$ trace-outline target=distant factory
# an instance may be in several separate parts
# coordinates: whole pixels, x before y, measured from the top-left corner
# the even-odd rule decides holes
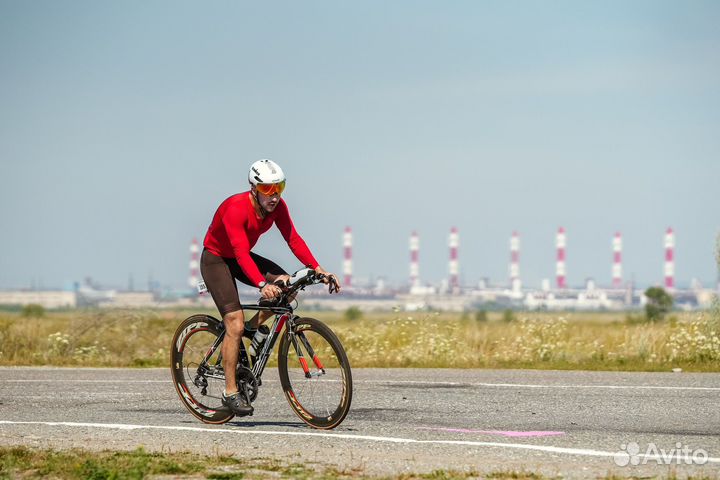
[[[515,230],[509,237],[509,264],[507,281],[500,285],[493,285],[485,278],[473,285],[461,285],[459,274],[459,255],[460,237],[457,227],[450,228],[448,240],[449,253],[448,276],[436,285],[422,283],[420,273],[420,237],[416,231],[411,232],[409,239],[409,275],[407,284],[399,287],[389,285],[381,278],[369,284],[358,284],[353,277],[353,231],[347,226],[342,235],[343,261],[342,266],[343,294],[329,297],[323,289],[309,289],[303,295],[302,308],[340,310],[355,306],[369,310],[394,310],[417,311],[425,310],[466,311],[482,309],[567,310],[629,310],[642,308],[646,302],[643,289],[637,289],[632,281],[625,281],[623,277],[622,235],[618,231],[610,238],[611,254],[611,284],[603,288],[589,278],[581,288],[569,287],[566,278],[566,257],[567,231],[562,227],[558,228],[555,240],[555,280],[552,286],[549,279],[543,280],[539,288],[525,288],[521,279],[520,256],[521,249],[520,234]],[[104,289],[88,279],[70,291],[0,291],[0,305],[21,306],[31,304],[39,304],[47,308],[104,307],[110,308],[215,307],[209,294],[198,295],[200,245],[195,237],[190,244],[188,288],[176,290],[161,289],[157,283],[150,281],[147,291],[134,291],[131,285],[126,291]],[[671,227],[664,234],[664,287],[674,298],[678,309],[702,309],[710,307],[720,287],[704,288],[696,280],[686,289],[676,289],[675,274],[675,234]],[[257,290],[240,285],[239,290],[243,302],[257,301]]]
[[[393,288],[386,286],[381,279],[373,285],[364,288],[353,284],[352,231],[350,227],[346,227],[343,237],[344,260],[343,269],[345,294],[342,302],[350,304],[362,304],[372,309],[374,299],[378,305],[394,304],[406,310],[441,310],[464,311],[482,308],[510,308],[534,310],[626,310],[644,307],[646,300],[643,290],[637,290],[632,282],[624,282],[622,260],[622,236],[620,232],[615,233],[610,243],[612,249],[611,284],[608,288],[599,288],[594,280],[588,278],[583,288],[570,288],[566,279],[566,254],[567,234],[563,227],[558,228],[555,241],[556,251],[555,283],[552,288],[549,280],[544,280],[539,289],[524,288],[520,277],[520,234],[512,231],[509,244],[510,248],[509,277],[506,286],[491,286],[487,280],[481,280],[477,285],[469,286],[459,285],[459,230],[452,226],[448,239],[449,252],[448,277],[437,285],[423,285],[420,279],[420,238],[416,231],[412,232],[409,239],[410,260],[409,267],[409,280],[406,288]],[[718,291],[718,286],[712,289],[703,288],[695,281],[689,289],[681,290],[676,288],[674,259],[675,239],[673,228],[668,228],[664,237],[665,254],[664,261],[664,288],[673,296],[677,307],[687,309],[708,308]],[[320,307],[332,308],[338,301],[311,294]]]

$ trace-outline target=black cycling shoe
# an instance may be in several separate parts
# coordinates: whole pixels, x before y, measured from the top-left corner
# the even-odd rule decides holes
[[[228,396],[227,397],[223,391],[222,398],[222,404],[229,408],[232,412],[239,416],[245,416],[252,415],[254,410],[252,406],[248,403],[244,395],[238,392],[235,393]]]

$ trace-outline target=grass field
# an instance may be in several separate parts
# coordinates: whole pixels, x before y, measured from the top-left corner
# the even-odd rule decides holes
[[[720,371],[720,332],[718,315],[710,312],[677,313],[660,323],[644,323],[623,313],[528,313],[500,314],[402,313],[366,314],[352,321],[341,312],[309,312],[306,316],[313,316],[328,323],[341,337],[353,367],[414,367],[505,368],[668,371],[675,367],[688,371]],[[78,310],[25,316],[18,313],[0,313],[0,365],[104,366],[109,367],[166,367],[169,362],[169,346],[175,327],[193,311],[142,310]]]
[[[250,479],[275,478],[349,478],[352,472],[345,473],[313,465],[286,464],[270,459],[241,459],[226,455],[200,455],[189,453],[150,453],[141,448],[131,451],[113,451],[93,452],[76,449],[63,451],[31,449],[24,447],[0,448],[0,478],[24,478],[101,479],[139,479],[160,476],[167,478]]]
[[[331,467],[308,463],[299,464],[283,463],[276,460],[259,458],[245,459],[224,455],[198,455],[190,453],[150,453],[141,448],[131,451],[114,451],[92,452],[77,449],[62,451],[32,449],[24,447],[0,447],[0,478],[38,479],[42,478],[115,480],[153,478],[194,478],[234,480],[239,479],[291,478],[298,479],[324,479],[328,480],[360,478],[371,478],[392,480],[462,480],[479,478],[498,479],[541,480],[560,477],[549,477],[529,471],[502,470],[490,472],[439,470],[428,473],[405,473],[393,476],[369,477],[361,471],[351,470],[341,471]],[[680,477],[670,473],[655,478],[673,480],[678,478],[709,480],[714,477]],[[638,477],[621,477],[613,475],[597,478],[609,480]]]

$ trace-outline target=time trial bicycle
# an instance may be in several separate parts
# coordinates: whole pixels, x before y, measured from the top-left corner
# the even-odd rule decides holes
[[[293,274],[287,284],[279,285],[283,293],[271,300],[262,299],[256,305],[243,305],[243,310],[270,311],[275,315],[269,333],[252,364],[250,355],[241,340],[236,375],[239,390],[251,404],[256,400],[265,367],[279,338],[278,369],[281,386],[292,409],[299,418],[312,427],[320,429],[331,429],[339,425],[349,412],[352,396],[352,378],[350,364],[340,340],[328,326],[318,320],[295,315],[292,300],[297,292],[326,279],[308,267]],[[205,423],[220,424],[230,421],[235,415],[230,409],[223,405],[221,397],[225,386],[225,376],[222,364],[221,346],[225,335],[224,322],[209,315],[197,314],[185,319],[178,327],[173,337],[171,353],[173,383],[182,402],[193,415]],[[328,277],[330,293],[337,290],[338,286],[333,277]]]

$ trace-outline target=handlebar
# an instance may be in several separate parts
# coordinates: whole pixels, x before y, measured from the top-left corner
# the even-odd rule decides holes
[[[281,288],[282,292],[279,296],[269,299],[261,298],[257,304],[262,307],[275,307],[283,305],[288,302],[286,300],[298,291],[303,289],[308,286],[323,283],[325,279],[329,277],[329,294],[337,293],[339,289],[338,283],[334,276],[329,276],[317,273],[314,269],[306,268],[294,273],[287,284],[282,281],[275,282],[275,285]]]

